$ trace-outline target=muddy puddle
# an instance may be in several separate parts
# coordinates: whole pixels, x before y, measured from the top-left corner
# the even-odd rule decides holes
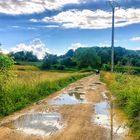
[[[97,85],[95,84],[90,84],[88,89],[92,90],[96,90],[97,89]]]
[[[83,89],[83,86],[78,86],[74,88],[76,89],[74,90],[78,90],[76,91],[81,90]]]
[[[66,92],[67,93],[64,93],[50,101],[47,103],[52,104],[62,105],[69,104],[79,104],[86,103],[87,102],[85,96],[85,92],[81,91],[79,91],[79,87],[78,89]]]
[[[95,104],[95,110],[94,123],[99,126],[108,129],[106,130],[111,130],[111,122],[110,103],[108,100],[102,100],[104,101]],[[113,135],[117,137],[117,140],[119,140],[123,137],[125,137],[126,136],[128,132],[128,127],[127,129],[126,124],[122,124],[118,123],[114,118],[113,121]],[[119,138],[120,136],[120,139]]]
[[[99,82],[94,82],[93,84],[97,85],[101,85],[103,83]]]
[[[89,89],[92,90],[97,90],[101,84],[100,82],[95,82],[90,84],[89,85]]]
[[[103,98],[103,99],[108,100],[109,92],[107,91],[105,91],[101,93]],[[107,97],[107,95],[108,95],[108,96]]]
[[[40,112],[42,113],[29,113],[21,116],[15,120],[8,123],[3,124],[3,126],[8,127],[11,129],[17,130],[17,131],[26,133],[27,134],[37,135],[42,136],[47,136],[51,135],[55,133],[59,130],[63,128],[62,122],[61,119],[61,115],[58,113],[44,113]]]

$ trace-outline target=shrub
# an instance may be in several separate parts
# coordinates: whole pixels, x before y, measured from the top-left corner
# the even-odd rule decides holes
[[[13,59],[7,56],[8,55],[0,54],[0,72],[3,72],[8,70],[12,67],[14,63]]]
[[[10,77],[10,73],[9,71],[12,66],[14,63],[14,62],[11,58],[6,55],[2,54],[0,54],[0,114],[6,115],[12,112],[13,108],[13,104],[11,99],[10,101],[10,98],[8,94],[7,95],[5,88],[6,90],[6,84]]]

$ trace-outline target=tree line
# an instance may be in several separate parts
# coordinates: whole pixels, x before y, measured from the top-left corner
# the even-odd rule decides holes
[[[104,65],[110,65],[111,59],[111,48],[103,47],[86,47],[84,48],[79,48],[74,51],[73,49],[69,50],[66,54],[59,56],[52,54],[46,53],[46,54],[43,59],[42,62],[41,68],[44,69],[49,70],[54,69],[63,70],[69,68],[79,68],[77,69],[90,68],[100,69],[104,67],[106,66]],[[120,66],[135,66],[140,67],[140,51],[128,50],[124,48],[120,47],[115,47],[115,54],[114,61],[115,65]],[[26,52],[21,51],[21,52],[12,53],[8,54],[16,61],[30,61],[34,62],[39,61],[37,57],[31,52]]]

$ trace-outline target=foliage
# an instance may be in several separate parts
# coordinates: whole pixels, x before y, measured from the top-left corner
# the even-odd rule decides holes
[[[103,48],[97,47],[87,47],[85,48],[79,48],[74,51],[73,50],[69,50],[65,55],[58,56],[49,54],[46,54],[45,59],[44,57],[42,68],[45,69],[58,69],[62,67],[63,69],[72,68],[77,68],[84,69],[90,67],[94,69],[99,69],[103,68],[105,70],[110,70],[111,54],[111,49],[106,47],[101,47]],[[122,69],[122,71],[128,70],[128,67],[133,66],[133,67],[135,66],[139,67],[140,65],[140,53],[139,51],[127,50],[123,48],[119,47],[115,47],[115,58],[114,58],[117,71]],[[118,68],[123,66],[128,66],[126,69]],[[136,71],[136,73],[138,72],[140,71]]]
[[[10,69],[14,63],[13,59],[9,57],[6,55],[0,53],[0,72],[2,72],[6,71]]]
[[[95,67],[99,67],[101,63],[100,58],[100,56],[99,58],[95,50],[93,49],[95,48],[88,48],[82,49],[84,48],[80,48],[75,51],[75,56],[74,56],[76,61],[79,68],[85,68],[90,67],[94,68]]]
[[[96,70],[89,66],[90,67],[84,68],[81,70],[79,71],[82,72],[96,72]]]
[[[112,74],[110,73],[102,73],[102,75],[101,76],[103,81],[106,82],[109,88],[115,96],[116,98],[117,105],[123,109],[128,116],[130,121],[130,122],[129,126],[131,127],[133,131],[136,136],[136,139],[140,140],[140,77],[138,76],[125,74],[119,73]]]
[[[0,54],[0,112],[4,114],[8,111],[9,112],[11,112],[12,107],[11,100],[10,102],[9,97],[5,90],[7,85],[7,82],[10,80],[11,74],[9,71],[13,65],[14,63],[14,62],[11,58],[6,55],[2,54]]]
[[[22,65],[27,66],[25,65],[35,66],[39,68],[42,66],[42,61],[41,60],[39,61],[34,62],[28,61],[17,61],[16,60],[15,65],[19,65],[24,66]]]
[[[28,51],[21,51],[17,52],[14,52],[16,53],[12,52],[9,54],[12,58],[13,57],[14,60],[19,61],[27,61],[28,62],[29,61],[34,62],[38,61],[38,60],[37,56],[32,53],[34,52]]]
[[[15,64],[24,64],[29,63],[32,65],[36,65],[40,67],[44,70],[56,70],[75,69],[79,68],[80,69],[84,69],[90,67],[94,69],[102,69],[108,70],[110,69],[109,66],[111,62],[111,48],[107,47],[87,47],[83,48],[79,48],[75,50],[75,51],[71,49],[63,55],[59,56],[51,54],[46,53],[46,54],[43,60],[38,60],[36,55],[33,54],[33,52],[23,51],[18,52],[14,53],[13,52],[8,55],[12,56],[17,63]],[[114,63],[116,67],[117,66],[117,71],[121,69],[125,71],[126,69],[118,68],[118,67],[127,66],[139,67],[140,65],[140,51],[128,50],[124,48],[119,47],[115,47],[114,59]],[[136,73],[138,72],[139,74],[139,71],[136,71]]]
[[[54,65],[58,63],[57,56],[58,55],[54,55],[46,53],[46,56],[44,57],[43,62],[42,69],[51,69],[55,66]]]
[[[2,84],[2,88],[0,96],[0,115],[3,116],[8,115],[13,112],[23,108],[30,104],[39,100],[64,87],[70,83],[75,81],[85,76],[89,75],[89,73],[64,73],[52,72],[34,71],[30,70],[32,71],[14,71],[12,72],[16,75],[10,80],[8,80],[6,84]]]
[[[139,74],[140,72],[140,67],[130,66],[116,66],[118,65],[114,66],[114,71],[117,72],[125,73],[132,74]],[[111,70],[111,66],[106,64],[105,63],[102,67],[102,70],[106,71],[110,71]]]

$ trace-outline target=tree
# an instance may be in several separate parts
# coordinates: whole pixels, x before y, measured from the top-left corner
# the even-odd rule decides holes
[[[58,64],[58,60],[57,55],[54,55],[46,53],[45,58],[44,56],[43,62],[42,69],[51,69],[55,66],[54,65]]]
[[[80,48],[76,50],[75,55],[75,59],[79,68],[85,68],[89,67],[96,68],[98,67],[99,69],[101,62],[101,60],[99,56],[97,56],[97,54],[95,50],[93,49],[95,48]]]
[[[68,57],[73,57],[74,55],[74,51],[75,50],[71,49],[63,56]]]
[[[17,52],[14,52],[16,53],[12,52],[9,54],[12,58],[13,57],[14,60],[17,61],[29,61],[34,62],[38,61],[38,60],[37,56],[32,53],[34,52],[28,51],[21,51]]]
[[[65,65],[64,66],[69,68],[74,67],[76,66],[76,62],[72,59],[74,58],[68,57],[70,58],[65,58],[61,60],[61,65]]]
[[[89,67],[93,68],[97,68],[100,69],[100,68],[108,65],[108,67],[109,67],[111,60],[111,48],[107,47],[99,47],[95,46],[97,47],[91,47],[79,48],[75,51],[71,50],[69,50],[66,54],[59,56],[48,54],[45,56],[44,60],[43,67],[47,69],[70,68],[76,68],[74,67],[85,68]],[[115,65],[121,66],[125,66],[129,63],[131,62],[131,65],[134,66],[140,66],[140,51],[127,50],[127,49],[119,47],[115,47]],[[107,65],[104,65],[105,64]],[[61,67],[62,65],[62,68]]]
[[[100,56],[101,60],[101,65],[110,63],[111,61],[111,54],[110,56],[111,52],[111,49],[106,47],[101,47],[103,48],[97,47],[94,48],[98,56]]]
[[[66,66],[64,67],[69,67],[67,68],[71,67],[75,67],[76,65],[76,63],[73,59],[74,54],[75,52],[71,49],[65,54],[66,55],[60,56],[59,61],[60,59],[60,64]]]

